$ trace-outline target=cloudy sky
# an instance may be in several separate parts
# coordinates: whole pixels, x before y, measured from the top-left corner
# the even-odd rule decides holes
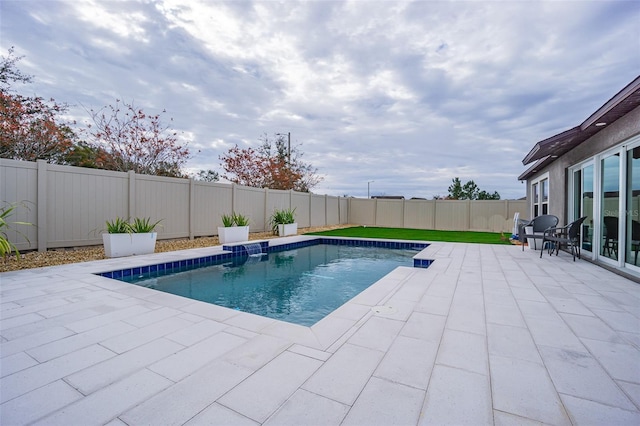
[[[313,192],[366,197],[369,180],[372,195],[399,195],[430,198],[446,194],[452,178],[475,181],[483,190],[499,192],[503,198],[520,198],[526,191],[516,177],[526,169],[521,162],[534,143],[579,124],[640,73],[640,1],[348,1],[219,1],[187,0],[131,1],[1,1],[0,6],[0,47],[5,57],[9,46],[25,58],[17,64],[23,72],[34,76],[34,83],[20,88],[21,94],[33,94],[71,104],[70,115],[82,123],[89,119],[83,107],[96,109],[121,99],[134,103],[150,114],[164,110],[194,154],[189,168],[221,170],[218,157],[234,145],[256,147],[261,134],[291,133],[292,144],[302,144],[303,159],[317,167],[324,180]]]

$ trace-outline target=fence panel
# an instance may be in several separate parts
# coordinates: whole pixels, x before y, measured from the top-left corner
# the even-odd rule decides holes
[[[340,199],[337,197],[327,196],[326,201],[327,223],[332,225],[341,223],[340,218]]]
[[[265,217],[266,219],[265,224],[266,228],[265,231],[268,231],[270,219],[273,214],[276,210],[285,210],[290,208],[292,195],[291,191],[285,190],[273,190],[269,189],[267,192],[267,199],[265,211]],[[298,216],[298,212],[296,212],[296,216]]]
[[[342,224],[348,224],[349,222],[349,199],[341,197],[339,199],[339,216],[340,218],[339,223]]]
[[[376,215],[375,206],[376,200],[372,199],[365,199],[349,198],[348,216],[349,218],[348,223],[371,226],[376,226],[375,213]]]
[[[398,200],[376,199],[376,226],[402,228],[404,225],[404,200]]]
[[[508,224],[507,209],[507,204],[503,201],[478,200],[470,203],[470,230],[475,231],[482,231],[501,232],[509,228]]]
[[[435,229],[435,207],[436,201],[434,200],[426,201],[428,200],[406,200],[404,207],[404,223],[406,228],[413,229]]]
[[[128,193],[129,178],[127,173],[106,171],[86,168],[55,165],[46,165],[46,199],[45,203],[46,219],[45,223],[40,222],[40,227],[45,226],[41,231],[45,233],[48,247],[66,247],[78,245],[102,244],[101,234],[106,231],[106,220],[112,220],[116,217],[129,218],[129,198],[122,197],[122,193]]]
[[[265,208],[266,194],[264,189],[239,186],[235,185],[234,188],[234,212],[248,216],[250,229],[251,232],[266,231],[267,221],[265,218]]]
[[[0,159],[0,207],[5,207],[11,203],[17,203],[14,211],[6,220],[10,222],[24,222],[33,224],[33,226],[23,225],[10,225],[10,229],[6,233],[8,238],[21,250],[37,248],[38,239],[37,228],[38,221],[37,212],[37,195],[38,172],[36,163],[4,159]]]
[[[189,237],[190,203],[189,194],[190,188],[189,181],[185,179],[171,178],[143,175],[135,175],[135,182],[134,205],[132,209],[131,220],[135,217],[145,218],[150,217],[152,222],[162,220],[157,230],[159,238],[164,239]]]
[[[194,181],[193,186],[192,203],[194,211],[192,213],[192,231],[195,237],[217,235],[217,227],[222,226],[222,222],[221,218],[222,214],[231,214],[232,210],[232,186],[223,184],[202,182]]]
[[[442,230],[457,230],[461,231],[469,229],[469,201],[449,200],[443,202],[439,201],[436,204],[436,220],[435,229]]]
[[[312,194],[310,201],[310,226],[312,227],[325,226],[327,223],[326,219],[325,202],[325,195],[320,195]]]
[[[295,210],[295,218],[298,224],[298,228],[303,228],[311,226],[310,207],[310,197],[308,193],[291,192],[291,208]]]

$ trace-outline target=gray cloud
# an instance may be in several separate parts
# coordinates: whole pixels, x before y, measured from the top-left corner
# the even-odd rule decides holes
[[[165,110],[194,152],[190,168],[219,168],[218,156],[235,144],[254,147],[263,133],[291,133],[293,143],[301,143],[305,159],[315,165],[326,178],[315,192],[343,195],[365,196],[369,180],[373,194],[430,197],[445,194],[452,178],[474,179],[482,189],[499,192],[505,198],[519,198],[526,192],[516,178],[524,169],[520,161],[535,142],[578,124],[636,76],[640,68],[639,35],[640,2],[456,2],[434,1],[398,2],[366,1],[338,2],[231,2],[163,0],[158,2],[36,1],[2,1],[2,51],[13,45],[25,59],[18,64],[24,72],[35,75],[35,83],[23,89],[73,105],[70,113],[81,122],[88,118],[83,108],[99,108],[120,99],[132,101],[149,112]]]

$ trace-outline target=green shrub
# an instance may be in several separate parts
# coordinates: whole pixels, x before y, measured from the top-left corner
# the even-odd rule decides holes
[[[230,227],[234,226],[234,219],[233,215],[229,215],[223,214],[221,216],[222,222],[224,227]]]
[[[133,233],[133,231],[129,222],[116,216],[116,219],[112,221],[107,220],[106,225],[107,233],[112,234],[129,233]]]
[[[160,224],[161,220],[156,221],[155,223],[151,223],[150,218],[135,218],[133,222],[129,224],[133,233],[149,233],[154,232],[155,228]]]
[[[249,226],[249,221],[248,217],[235,212],[230,215],[224,214],[221,215],[222,222],[224,227],[241,226]]]
[[[233,217],[235,225],[238,226],[248,226],[249,224],[249,218],[241,214],[233,213]]]
[[[19,221],[9,222],[7,219],[19,205],[24,205],[24,203],[4,203],[7,204],[0,209],[0,256],[5,260],[7,255],[15,251],[17,260],[20,260],[20,253],[15,244],[10,241],[6,233],[7,231],[12,230],[12,225],[24,225],[31,226],[34,224]],[[29,242],[28,238],[21,232],[16,230],[17,233],[24,237],[27,242]]]
[[[269,223],[271,227],[274,234],[277,234],[278,230],[278,225],[285,224],[290,224],[295,223],[295,208],[292,209],[275,210],[270,218]]]
[[[161,219],[154,223],[150,223],[151,218],[134,218],[133,223],[118,217],[112,221],[106,221],[106,229],[109,234],[132,233],[149,233],[154,232],[155,229],[161,221]]]

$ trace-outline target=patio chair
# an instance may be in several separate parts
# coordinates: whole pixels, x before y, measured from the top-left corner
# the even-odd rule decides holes
[[[613,251],[613,259],[617,259],[618,241],[618,223],[619,225],[618,217],[612,216],[606,216],[603,218],[604,224],[604,237],[605,239],[602,250],[602,256],[608,255],[610,258]]]
[[[536,217],[526,224],[520,225],[519,230],[519,240],[522,245],[522,249],[524,252],[524,245],[525,239],[532,238],[542,238],[545,230],[554,227],[558,224],[559,218],[553,215],[541,215]],[[533,231],[530,235],[525,232],[527,227],[533,227]]]
[[[544,249],[546,242],[551,243],[549,247],[549,253],[551,256],[555,248],[557,257],[562,244],[567,244],[571,249],[571,253],[575,262],[576,254],[580,259],[580,229],[584,220],[588,217],[584,216],[573,222],[563,227],[556,227],[545,229],[542,241],[542,248]],[[540,256],[542,259],[542,252],[545,250],[541,250]]]

